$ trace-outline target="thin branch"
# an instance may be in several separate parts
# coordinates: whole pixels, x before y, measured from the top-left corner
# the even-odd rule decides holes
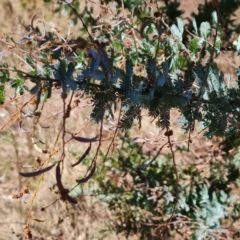
[[[88,30],[87,26],[80,15],[74,7],[69,3],[65,0],[63,1],[71,8],[74,13],[81,21],[83,25],[83,26],[87,32],[89,37],[92,43],[94,41],[89,31]]]
[[[171,222],[173,218],[176,211],[177,205],[178,205],[179,193],[178,184],[179,186],[179,178],[178,174],[177,167],[175,159],[175,155],[173,151],[172,145],[170,140],[170,136],[166,136],[168,137],[168,143],[169,145],[172,158],[173,165],[176,178],[175,184],[176,194],[175,199],[175,203],[173,209],[173,211],[170,217],[165,225],[165,226],[162,231],[163,233],[168,227],[168,226]]]
[[[237,67],[223,52],[224,51],[220,51],[220,54],[231,64],[234,68],[238,68]],[[186,30],[190,35],[194,37],[199,39],[200,41],[201,38],[192,33],[187,30]],[[219,50],[215,47],[213,46],[215,45],[208,41],[205,42],[207,43],[213,48],[216,50]]]
[[[108,148],[104,158],[103,161],[104,163],[105,161],[106,160],[109,153],[110,149],[113,144],[116,137],[118,131],[118,127],[116,127],[116,129],[115,129],[113,137],[111,142]],[[121,114],[122,104],[121,97],[120,100],[121,101],[120,104],[119,117],[118,115],[117,126],[118,126],[121,118]]]

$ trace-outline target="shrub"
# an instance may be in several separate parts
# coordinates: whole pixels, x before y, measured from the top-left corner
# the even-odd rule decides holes
[[[179,124],[186,134],[189,148],[192,142],[192,132],[199,127],[206,138],[223,137],[228,140],[238,138],[239,124],[240,67],[235,66],[236,74],[233,85],[229,82],[225,84],[224,75],[217,67],[216,58],[220,55],[225,56],[228,64],[233,64],[222,52],[222,40],[225,36],[222,27],[226,28],[230,23],[226,22],[222,25],[223,18],[220,11],[226,2],[212,1],[213,8],[211,20],[200,22],[193,19],[188,31],[181,17],[175,17],[180,13],[177,3],[165,1],[166,8],[161,8],[156,4],[146,3],[129,11],[137,2],[126,1],[124,7],[117,1],[117,8],[113,9],[106,4],[97,5],[111,15],[111,21],[104,21],[101,16],[95,20],[91,15],[91,8],[79,14],[77,10],[79,6],[68,1],[62,1],[71,12],[74,20],[78,20],[82,23],[85,36],[72,39],[70,27],[68,34],[60,33],[42,18],[33,17],[29,26],[29,32],[18,40],[3,35],[1,41],[5,47],[1,52],[1,58],[9,54],[16,56],[23,64],[22,68],[2,62],[0,68],[0,99],[2,109],[23,96],[30,96],[25,102],[0,129],[3,130],[14,118],[18,119],[19,130],[28,133],[36,150],[47,157],[38,161],[35,171],[29,172],[20,172],[21,176],[29,178],[39,177],[36,194],[44,174],[54,168],[60,200],[73,204],[78,204],[73,192],[76,187],[85,183],[95,176],[100,188],[104,190],[117,192],[123,190],[123,186],[118,187],[113,179],[106,179],[101,175],[112,169],[119,178],[118,171],[125,172],[132,180],[135,189],[122,195],[115,194],[109,200],[109,208],[119,215],[115,226],[118,232],[139,233],[142,237],[167,236],[171,226],[175,229],[186,227],[191,230],[192,239],[213,238],[217,235],[227,236],[227,232],[222,230],[220,220],[226,218],[235,203],[232,198],[228,199],[228,183],[238,180],[238,167],[230,160],[224,167],[230,173],[215,180],[215,172],[205,179],[192,165],[182,169],[177,167],[173,139],[176,130],[171,124],[170,118],[174,109],[180,113]],[[143,110],[154,120],[157,128],[164,132],[165,140],[150,161],[144,162],[145,157],[138,148],[126,139],[127,147],[123,147],[118,153],[118,161],[109,155],[120,130],[126,132],[137,122],[140,129],[144,119]],[[62,124],[56,135],[54,142],[49,149],[40,149],[37,127],[46,128],[40,122],[47,101],[52,101],[52,94],[61,89]],[[72,189],[65,188],[62,182],[67,144],[74,141],[89,144],[85,152],[71,167],[79,165],[89,154],[95,143],[95,152],[85,175],[78,179]],[[81,101],[92,107],[89,118],[99,126],[99,133],[94,136],[84,137],[79,135],[80,130],[74,132],[67,129],[67,120],[71,117],[72,111],[78,107]],[[111,142],[101,157],[102,165],[98,165],[101,148],[104,143],[104,128],[111,132]],[[158,157],[165,145],[169,147],[168,161],[172,161],[172,168],[164,165]],[[31,239],[30,221],[35,194],[32,199],[25,232],[26,236]],[[5,88],[8,83],[15,91],[15,97],[9,101],[5,100]],[[21,126],[28,117],[33,119],[33,130],[28,132]],[[29,180],[15,198],[19,198],[28,192]],[[240,38],[238,37],[232,51],[240,54]],[[165,19],[170,10],[169,5],[175,7],[170,18]],[[190,177],[192,183],[187,185],[186,177]],[[236,174],[233,181],[231,177],[232,169]],[[94,175],[97,169],[101,169],[100,175]],[[55,158],[60,151],[62,155],[56,160]],[[217,169],[223,167],[216,163]],[[143,140],[150,143],[152,139]],[[235,2],[236,8],[240,4]],[[232,8],[226,11],[232,12]]]

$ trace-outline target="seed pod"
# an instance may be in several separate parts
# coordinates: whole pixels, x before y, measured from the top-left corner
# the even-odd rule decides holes
[[[85,152],[79,159],[76,163],[72,164],[72,167],[74,167],[81,163],[86,157],[90,151],[91,149],[91,142],[90,144],[86,151]]]
[[[20,175],[24,177],[35,177],[43,173],[48,171],[54,167],[55,166],[55,162],[54,164],[45,168],[41,169],[37,171],[26,173],[19,172]]]
[[[90,138],[76,137],[74,136],[73,138],[78,141],[80,142],[89,143],[93,142],[97,140],[98,136],[92,137],[94,138]]]
[[[75,204],[77,204],[77,201],[73,198],[68,195],[69,191],[68,189],[64,188],[64,187],[61,181],[61,180],[60,163],[61,162],[59,162],[56,168],[56,178],[57,184],[59,191],[60,197],[61,195],[60,199],[63,201],[67,201],[66,200],[70,203]]]
[[[60,162],[59,162],[56,168],[56,179],[58,188],[60,192],[64,190],[64,188],[61,181],[61,177],[60,166]]]
[[[88,175],[81,179],[80,180],[76,180],[77,183],[84,183],[88,181],[90,178],[91,180],[91,178],[95,172],[96,168],[96,161],[94,161],[94,165],[92,169],[91,170]]]

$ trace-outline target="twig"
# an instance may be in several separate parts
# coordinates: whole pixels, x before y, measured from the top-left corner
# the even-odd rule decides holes
[[[173,218],[176,211],[177,205],[178,204],[179,192],[178,188],[179,180],[178,174],[177,167],[175,159],[175,157],[172,146],[170,139],[170,136],[166,136],[168,137],[168,141],[170,149],[170,153],[171,151],[173,165],[176,178],[175,184],[176,192],[175,203],[173,209],[173,211],[169,219],[165,225],[165,226],[162,231],[163,232],[165,231]]]
[[[2,131],[9,123],[16,115],[20,113],[25,106],[35,98],[35,96],[33,96],[29,99],[31,100],[28,100],[25,104],[24,103],[22,107],[13,114],[7,122],[0,127],[0,131]]]
[[[104,163],[109,153],[110,149],[113,144],[116,137],[118,131],[118,127],[115,128],[117,129],[115,129],[113,137],[111,142],[108,148],[104,158],[103,161]],[[122,102],[120,98],[121,103],[120,101],[120,107],[119,114],[117,122],[117,126],[118,126],[120,121],[121,116]]]
[[[89,31],[88,30],[87,26],[83,20],[82,18],[74,7],[69,3],[65,0],[63,1],[71,8],[74,13],[81,21],[83,25],[83,26],[87,32],[92,43],[94,41]]]

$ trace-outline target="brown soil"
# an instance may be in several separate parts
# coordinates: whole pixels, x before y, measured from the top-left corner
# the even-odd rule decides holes
[[[30,205],[26,204],[33,195],[28,196],[21,199],[12,199],[12,196],[18,192],[26,181],[26,180],[19,177],[18,172],[26,170],[21,165],[35,166],[37,156],[43,159],[47,158],[36,152],[28,135],[20,132],[16,127],[17,118],[8,127],[0,132],[0,191],[1,195],[0,202],[0,223],[1,239],[20,239]],[[50,172],[44,178],[33,208],[32,217],[37,220],[33,222],[33,232],[37,237],[48,236],[42,239],[74,239],[78,240],[85,239],[101,239],[93,237],[105,224],[111,222],[112,218],[110,213],[106,206],[101,204],[95,197],[88,196],[83,198],[79,205],[73,210],[70,206],[66,209],[64,203],[59,202],[42,213],[40,209],[45,206],[51,203],[57,196],[54,192],[55,177],[54,172]],[[63,13],[56,16],[52,10],[56,7],[56,3],[52,3],[48,5],[48,10],[42,0],[34,1],[4,0],[0,4],[2,11],[0,18],[1,23],[0,28],[0,34],[4,33],[18,39],[27,32],[24,28],[31,20],[32,16],[36,13],[42,15],[44,9],[44,15],[47,21],[55,23],[55,27],[60,29],[62,32],[67,33],[68,18]],[[61,119],[58,114],[63,110],[59,107],[60,91],[55,93],[53,97],[55,101],[47,102],[42,120],[42,124],[50,125],[49,130],[38,129],[39,139],[44,139],[45,145],[39,145],[47,149],[53,147],[54,136],[61,123]],[[207,177],[209,170],[205,166],[216,149],[216,144],[212,141],[207,142],[198,136],[194,137],[190,148],[190,152],[180,156],[182,160],[178,164],[186,164],[194,162],[204,171]],[[77,143],[70,143],[67,147],[66,153],[69,163],[65,167],[68,173],[63,177],[63,181],[67,184],[71,184],[75,181],[76,175],[80,175],[86,169],[74,170],[69,165],[74,161],[73,156],[77,156],[87,148]],[[149,138],[153,132],[158,141],[158,145],[167,140],[162,133],[157,133],[154,124],[150,124],[150,119],[146,118],[143,122],[141,132],[136,128],[132,130],[131,137]],[[80,107],[73,110],[71,117],[68,121],[68,130],[74,132],[79,131],[90,111],[90,107]],[[234,68],[227,59],[231,59],[232,63],[238,66],[240,65],[240,58],[230,52],[219,56],[217,63],[224,73],[235,76]],[[204,0],[181,0],[181,8],[184,12],[184,17],[190,17],[192,12],[197,12],[198,4],[204,4]],[[175,113],[172,118],[172,126],[174,129],[173,141],[179,142],[176,147],[182,147],[187,145],[187,136],[183,134],[179,128],[175,127],[177,124],[177,116]],[[1,126],[8,121],[18,106],[16,105],[8,105],[8,107],[0,110],[0,124]],[[97,126],[90,124],[80,132],[82,136],[94,136],[98,130]],[[33,192],[38,183],[35,180],[29,190]],[[117,236],[113,234],[110,239],[126,239],[122,236]],[[27,130],[31,123],[25,122],[23,128]],[[154,146],[145,144],[144,149],[149,150]],[[218,161],[222,161],[221,152],[218,148],[219,154]],[[20,99],[23,104],[30,96]],[[60,158],[60,155],[55,155],[54,160]],[[9,99],[14,93],[8,93]],[[49,118],[55,120],[50,123]],[[106,131],[104,137],[109,136]],[[104,147],[108,146],[108,142],[106,142]],[[38,219],[43,220],[40,224]]]

